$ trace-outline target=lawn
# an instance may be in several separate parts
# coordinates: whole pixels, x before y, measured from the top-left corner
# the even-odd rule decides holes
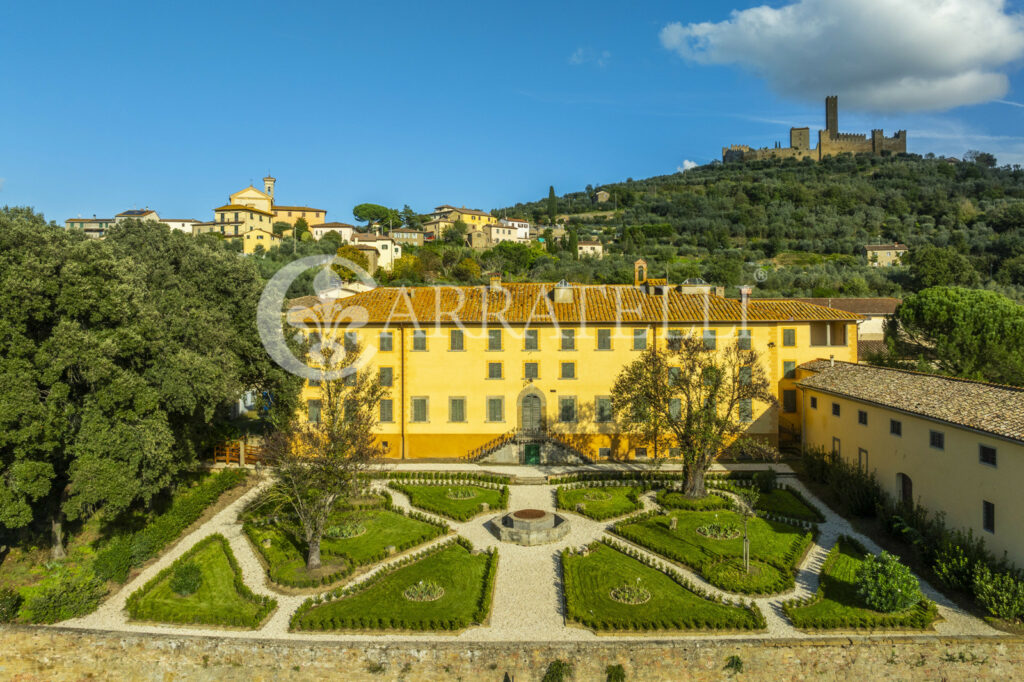
[[[467,521],[483,511],[482,505],[486,502],[490,510],[506,509],[508,497],[507,485],[499,489],[472,485],[444,485],[402,484],[391,481],[389,487],[404,493],[408,496],[412,505],[421,509],[459,521]]]
[[[783,488],[777,488],[768,493],[761,493],[757,504],[756,509],[770,513],[804,521],[817,522],[825,521],[820,511],[805,502],[790,490]]]
[[[640,509],[642,505],[639,499],[640,489],[636,487],[610,486],[596,486],[594,487],[573,488],[559,487],[556,493],[558,508],[576,512],[595,520],[603,520],[623,515]],[[579,504],[583,505],[582,509],[576,510]]]
[[[625,538],[697,571],[712,584],[724,590],[749,594],[767,594],[785,591],[794,585],[794,568],[811,542],[812,535],[786,523],[752,517],[748,522],[752,571],[747,573],[741,562],[743,544],[742,533],[728,539],[713,539],[697,533],[697,529],[716,522],[742,529],[742,518],[738,513],[726,510],[712,511],[694,511],[676,510],[664,515],[652,514],[637,520],[627,520],[615,525],[614,532]],[[673,530],[669,525],[672,518],[677,519],[677,528]]]
[[[379,561],[387,557],[387,547],[394,546],[397,551],[404,551],[442,535],[446,530],[437,525],[403,515],[400,511],[381,509],[360,509],[333,512],[327,526],[327,532],[321,543],[322,568],[311,572],[306,569],[306,544],[297,522],[289,516],[278,516],[276,522],[260,522],[258,518],[245,524],[245,530],[268,567],[268,574],[273,582],[292,587],[310,587],[334,582],[349,575],[358,567]],[[347,538],[337,537],[337,530],[352,529],[359,534]]]
[[[292,617],[292,630],[400,629],[405,630],[458,630],[484,621],[489,614],[497,553],[473,553],[461,542],[452,542],[400,567],[370,578],[364,586],[358,584],[350,594],[340,589],[339,596],[327,601],[307,600]],[[408,598],[406,593],[422,583],[432,582],[443,591],[437,599],[418,601]]]
[[[746,608],[717,603],[704,598],[684,587],[671,577],[603,543],[595,543],[585,556],[568,551],[563,554],[564,587],[569,618],[595,630],[604,631],[683,629],[754,629],[762,626],[758,614]],[[648,593],[648,600],[636,605],[613,599],[612,592],[624,584]]]
[[[701,498],[691,498],[678,491],[663,490],[657,491],[656,498],[658,504],[668,509],[682,509],[698,511],[721,509],[730,509],[733,504],[731,500],[719,495],[711,494]]]
[[[128,598],[126,608],[132,619],[137,620],[194,625],[208,625],[256,628],[276,606],[275,600],[253,594],[242,582],[240,570],[226,539],[220,535],[213,535],[203,540]],[[197,591],[188,596],[179,596],[170,587],[175,568],[187,562],[194,562],[200,569],[202,581]]]
[[[927,629],[936,617],[934,604],[925,599],[909,609],[893,613],[883,613],[867,608],[857,593],[856,576],[866,554],[856,543],[842,537],[830,552],[823,566],[819,591],[808,605],[790,601],[784,604],[784,610],[796,627],[811,629],[856,629],[860,628],[879,629],[895,628]]]

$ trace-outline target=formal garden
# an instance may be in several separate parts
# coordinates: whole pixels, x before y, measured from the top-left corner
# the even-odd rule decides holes
[[[388,486],[407,495],[413,506],[456,521],[465,522],[486,511],[507,509],[509,486],[479,481],[459,483],[451,481],[433,480],[428,482],[408,483],[391,481]]]
[[[639,497],[642,489],[635,486],[606,486],[579,484],[581,487],[559,486],[556,490],[556,508],[575,512],[597,521],[618,517],[636,511],[642,507]]]

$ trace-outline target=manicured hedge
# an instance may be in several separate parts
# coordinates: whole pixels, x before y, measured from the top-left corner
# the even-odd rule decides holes
[[[244,583],[240,568],[226,538],[218,533],[204,538],[184,554],[171,566],[165,569],[129,597],[125,608],[133,619],[147,621],[179,623],[191,625],[212,625],[256,629],[277,606],[277,602],[273,598],[253,593]],[[203,551],[214,544],[219,544],[227,559],[233,575],[232,580],[236,596],[254,607],[249,615],[230,614],[223,611],[207,611],[206,615],[173,612],[163,609],[160,602],[146,598],[161,582],[170,581],[177,566],[192,561]],[[186,604],[188,600],[199,595],[182,599],[182,604]]]
[[[679,471],[645,471],[611,470],[598,472],[590,471],[549,477],[549,484],[557,485],[588,481],[627,481],[650,487],[657,487],[656,484],[671,481],[678,482],[683,478]],[[708,472],[705,476],[705,480],[717,479],[742,480],[751,479],[754,472],[746,471],[736,471],[734,472]]]
[[[825,522],[825,518],[821,511],[807,500],[797,489],[787,485],[777,485],[771,493],[762,493],[756,506],[757,510],[767,512],[780,517],[801,521]],[[731,492],[738,494],[745,489],[757,486],[753,481],[731,481],[716,480],[708,482],[708,487]],[[772,504],[776,491],[782,491],[784,495],[791,495],[795,500],[787,500],[783,499],[781,504]]]
[[[353,574],[357,568],[387,559],[390,555],[385,548],[357,562],[346,556],[345,565],[336,571],[316,578],[298,578],[285,572],[284,567],[293,559],[279,549],[272,540],[270,548],[264,546],[259,535],[262,528],[270,528],[276,530],[276,524],[270,522],[261,524],[258,520],[250,520],[243,524],[243,528],[253,547],[263,558],[267,568],[268,576],[272,582],[284,586],[304,589],[334,584]],[[381,510],[400,515],[428,524],[432,530],[419,536],[394,544],[396,553],[400,553],[445,534],[451,530],[447,524],[433,517],[411,510],[407,512],[389,504]]]
[[[653,614],[672,594],[658,591],[654,584],[646,585],[652,592],[650,606],[622,607],[599,598],[594,601],[595,594],[580,582],[583,578],[575,573],[577,567],[570,562],[583,560],[568,548],[561,553],[565,587],[566,614],[568,619],[600,632],[635,631],[652,631],[668,629],[694,629],[759,630],[767,627],[766,618],[755,603],[723,598],[696,585],[671,566],[625,544],[610,539],[592,543],[588,548],[593,553],[603,547],[635,560],[666,577],[691,594],[676,595],[676,599],[684,599],[681,608],[672,608],[670,613]],[[601,561],[600,569],[614,568],[615,555],[608,555],[609,561]],[[602,612],[601,604],[611,611]]]
[[[485,483],[506,485],[512,481],[513,476],[465,471],[394,471],[385,473],[383,477],[390,480],[410,482],[435,481],[452,484],[463,483]]]
[[[844,535],[840,537],[827,556],[822,566],[819,587],[815,595],[807,598],[790,600],[783,603],[782,608],[795,627],[806,629],[927,629],[937,616],[935,604],[927,599],[922,599],[911,608],[893,613],[884,613],[868,609],[856,594],[856,587],[837,570],[841,561],[853,559],[859,563],[868,552],[859,542]],[[843,568],[848,574],[850,566]]]
[[[460,500],[452,500],[439,503],[416,494],[418,487],[432,487],[443,488],[451,486],[474,487],[498,492],[497,500],[490,507],[490,511],[506,509],[508,504],[509,492],[509,486],[490,483],[479,483],[453,482],[441,480],[431,480],[405,484],[389,482],[388,487],[403,493],[409,497],[410,504],[436,514],[447,517],[460,522],[467,522],[482,512],[483,499],[471,507],[460,509]]]
[[[594,520],[600,521],[625,515],[641,508],[642,504],[639,498],[642,489],[632,486],[613,486],[591,483],[560,485],[556,490],[556,500],[557,508],[576,512]],[[581,490],[607,490],[610,496],[609,500],[599,500],[589,501],[582,499],[574,491]],[[577,510],[576,506],[581,503],[585,506],[581,510]]]
[[[492,549],[486,550],[486,563],[482,577],[481,588],[472,612],[443,617],[434,617],[421,619],[411,618],[401,612],[401,604],[391,604],[393,611],[391,616],[354,615],[340,616],[331,613],[329,609],[317,609],[332,602],[360,594],[381,583],[400,570],[458,546],[469,553],[473,552],[472,544],[465,538],[460,537],[444,542],[390,564],[363,582],[354,585],[336,589],[320,597],[308,599],[299,607],[291,619],[291,630],[322,631],[356,629],[369,629],[432,630],[454,631],[485,622],[489,613],[493,594],[498,558],[497,550]]]
[[[196,486],[174,496],[170,508],[134,534],[115,537],[97,555],[93,565],[94,573],[101,579],[123,583],[127,578],[131,568],[141,565],[158,554],[192,524],[226,491],[238,485],[246,479],[249,472],[243,469],[226,469],[209,477]]]
[[[682,492],[665,489],[657,491],[656,498],[657,503],[664,508],[702,511],[718,509],[732,509],[734,505],[733,501],[728,498],[712,494],[702,498],[694,499],[686,497]]]
[[[776,570],[777,574],[765,582],[749,584],[744,580],[744,576],[733,577],[730,573],[721,571],[723,562],[739,562],[739,557],[724,554],[716,556],[710,555],[699,561],[670,547],[651,547],[646,533],[637,525],[661,513],[652,511],[631,517],[615,524],[612,529],[613,533],[651,551],[695,570],[711,583],[723,590],[743,594],[774,594],[792,589],[795,584],[796,567],[818,534],[816,526],[796,537],[781,557],[758,554],[758,546],[752,544],[752,562],[759,562]],[[765,521],[773,521],[799,529],[788,520],[766,518]]]

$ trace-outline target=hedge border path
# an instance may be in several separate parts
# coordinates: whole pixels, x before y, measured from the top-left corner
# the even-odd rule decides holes
[[[387,641],[569,641],[596,641],[599,637],[591,631],[564,624],[559,553],[564,547],[578,547],[603,538],[630,544],[607,531],[617,521],[629,516],[597,522],[570,511],[562,510],[571,525],[569,535],[557,542],[531,548],[499,542],[486,525],[507,511],[482,514],[464,523],[454,522],[416,508],[418,512],[445,522],[458,534],[469,539],[478,548],[499,547],[499,561],[490,622],[484,626],[470,628],[458,634],[407,633],[387,634],[377,631],[362,633],[288,633],[289,618],[308,595],[284,595],[270,588],[263,566],[244,534],[237,513],[270,483],[265,480],[210,518],[114,594],[93,614],[61,623],[59,627],[113,631],[255,639],[376,642]],[[257,593],[274,596],[279,607],[261,629],[249,631],[132,623],[123,610],[127,597],[205,537],[216,532],[227,537],[240,566],[245,583]],[[601,641],[620,640],[795,638],[848,639],[849,632],[804,632],[793,627],[781,612],[781,601],[812,594],[817,590],[822,562],[839,535],[845,534],[858,540],[872,553],[881,549],[826,506],[798,481],[787,477],[786,481],[822,511],[827,519],[819,525],[819,536],[798,568],[796,588],[784,594],[752,598],[766,616],[768,627],[765,632],[720,634],[653,633],[649,635],[601,635]],[[937,603],[941,620],[924,636],[945,635],[1005,636],[982,621],[967,614],[922,579],[923,593]],[[510,485],[509,510],[532,508],[555,510],[554,485]],[[698,575],[640,547],[636,549],[677,570],[707,592],[750,601],[748,597],[724,592],[708,584]],[[381,562],[349,582],[357,584],[399,560],[400,556]],[[390,490],[396,508],[414,510],[405,494]],[[922,636],[912,633],[882,631],[862,636],[884,638]],[[451,539],[450,534],[433,539],[411,551],[416,552]],[[656,507],[652,492],[641,496],[644,511]],[[432,465],[423,470],[442,470],[444,465]],[[466,471],[466,466],[454,465],[451,471]]]

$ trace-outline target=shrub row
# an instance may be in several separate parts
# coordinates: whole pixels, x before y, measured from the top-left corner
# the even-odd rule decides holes
[[[379,571],[366,580],[354,585],[339,588],[303,602],[292,616],[290,626],[291,630],[304,630],[323,631],[343,629],[397,629],[420,630],[459,630],[484,621],[490,608],[497,563],[497,553],[494,549],[485,550],[489,555],[484,587],[478,607],[472,618],[442,618],[422,620],[409,620],[403,617],[375,618],[355,616],[345,617],[321,617],[315,610],[317,606],[365,591],[388,575],[404,567],[450,547],[456,543],[473,552],[471,541],[460,536],[404,558]]]
[[[863,516],[878,518],[885,533],[910,545],[916,558],[931,569],[940,583],[951,590],[970,596],[991,615],[1011,621],[1024,621],[1024,574],[1010,563],[1006,557],[997,558],[987,548],[982,538],[975,537],[972,531],[946,528],[943,513],[934,514],[919,505],[910,506],[898,502],[882,490],[873,474],[864,473],[857,467],[821,449],[808,449],[802,456],[803,469],[810,479],[829,487],[834,495],[849,512],[855,510]]]
[[[392,480],[415,481],[427,481],[438,480],[453,483],[457,481],[478,483],[507,484],[511,483],[513,476],[463,471],[438,471],[434,472],[402,471],[385,472],[383,477]]]
[[[894,613],[883,613],[859,610],[821,615],[809,613],[803,608],[822,601],[827,595],[821,582],[815,594],[806,598],[788,600],[782,603],[783,610],[795,627],[806,629],[893,629],[897,628],[914,629],[926,629],[935,620],[937,613],[936,605],[928,599],[922,599],[910,609]],[[832,570],[840,555],[840,544],[847,544],[862,554],[869,554],[862,544],[843,534],[829,552],[820,571],[821,576],[825,576]]]
[[[744,619],[733,622],[713,621],[697,617],[693,614],[681,613],[672,620],[659,623],[645,622],[632,623],[630,629],[638,631],[664,629],[737,629],[752,630],[765,629],[767,625],[766,619],[757,605],[752,601],[745,603],[738,599],[732,600],[707,591],[696,585],[669,565],[661,562],[629,546],[611,539],[606,539],[590,544],[591,549],[602,542],[611,548],[625,554],[666,575],[685,589],[704,599],[725,606],[731,606],[743,609],[751,615],[752,619]],[[607,622],[595,617],[592,613],[582,611],[566,599],[566,613],[568,618],[597,631],[617,630],[622,629],[620,625]],[[563,550],[561,556],[563,568],[571,550],[567,548]]]
[[[276,600],[268,596],[258,595],[252,592],[244,583],[240,568],[226,538],[219,534],[213,534],[201,540],[183,555],[171,566],[162,571],[127,599],[125,607],[132,619],[161,622],[180,622],[182,621],[169,619],[154,602],[144,602],[143,597],[160,581],[169,577],[179,563],[191,561],[197,553],[209,545],[215,543],[221,544],[229,562],[233,575],[233,585],[237,595],[243,599],[259,606],[258,610],[250,617],[220,615],[214,624],[231,627],[258,628],[265,619],[277,606]],[[191,619],[184,624],[212,624],[206,620],[202,621]]]
[[[796,565],[813,542],[818,532],[816,526],[795,539],[781,559],[757,557],[756,560],[774,567],[780,571],[779,579],[761,589],[757,589],[730,581],[715,585],[723,590],[742,594],[773,594],[791,589],[795,586]],[[649,511],[623,520],[613,526],[611,532],[638,545],[645,547],[650,551],[664,556],[680,564],[688,566],[695,570],[708,580],[711,575],[713,567],[721,562],[726,557],[710,557],[696,564],[679,552],[666,548],[653,549],[646,545],[642,534],[636,532],[631,526],[660,513],[656,511]]]
[[[329,585],[340,581],[354,573],[356,568],[385,560],[390,556],[385,548],[357,563],[347,559],[345,566],[330,574],[315,578],[297,578],[283,574],[280,568],[280,562],[274,561],[270,554],[271,548],[264,547],[257,536],[259,525],[247,522],[242,527],[255,550],[262,556],[268,568],[268,576],[272,582],[284,586],[303,589]],[[442,520],[412,510],[408,512],[400,508],[384,507],[388,510],[431,525],[433,530],[394,546],[397,554],[418,545],[450,532],[450,526]]]
[[[0,591],[0,624],[13,622],[16,619],[23,600],[20,594],[11,588],[2,588]]]
[[[483,502],[479,503],[472,509],[459,510],[432,504],[428,501],[421,500],[415,505],[434,513],[461,522],[467,522],[481,512]],[[509,493],[508,485],[485,484],[481,485],[473,483],[475,485],[500,491],[499,502],[490,509],[496,510],[506,509],[508,505]],[[411,502],[412,496],[410,489],[412,485],[426,485],[442,487],[451,483],[446,482],[422,481],[417,483],[403,484],[389,481],[388,486],[409,496]]]
[[[54,623],[72,618],[83,616],[94,611],[107,590],[104,582],[95,576],[93,571],[83,566],[78,567],[62,565],[40,583],[24,590],[24,603],[21,609],[21,619],[30,623]],[[18,600],[14,598],[7,598],[8,608],[16,607]]]
[[[248,471],[243,469],[227,469],[211,476],[195,487],[174,496],[170,509],[157,517],[144,528],[132,534],[115,537],[96,556],[93,567],[96,576],[102,580],[112,580],[119,583],[125,582],[131,569],[141,565],[161,551],[193,523],[226,491],[238,485],[248,477]]]

